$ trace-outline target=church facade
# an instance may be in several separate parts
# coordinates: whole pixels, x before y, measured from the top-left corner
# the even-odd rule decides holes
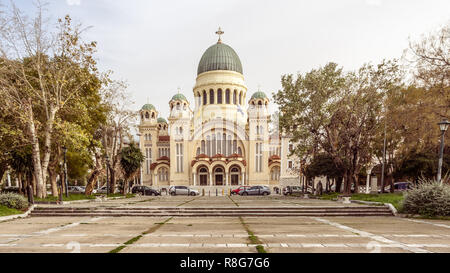
[[[271,134],[269,129],[270,115],[268,110],[269,100],[265,93],[260,91],[250,94],[245,83],[242,64],[239,57],[231,47],[223,43],[219,37],[219,41],[207,49],[200,60],[196,81],[193,91],[195,100],[192,105],[183,94],[177,93],[169,100],[170,114],[167,120],[161,117],[153,104],[145,104],[140,111],[140,122],[139,127],[140,147],[146,159],[141,170],[141,183],[158,188],[174,185],[183,185],[197,188],[206,187],[235,187],[241,185],[266,185],[272,188],[280,186],[281,150],[282,137],[277,134]],[[219,35],[224,33],[219,30]]]

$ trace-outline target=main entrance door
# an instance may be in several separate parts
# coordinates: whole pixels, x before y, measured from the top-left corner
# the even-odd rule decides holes
[[[216,185],[218,186],[222,186],[223,184],[223,175],[216,174]]]
[[[223,186],[224,184],[224,169],[222,167],[218,167],[214,169],[214,173],[215,183],[216,186]]]

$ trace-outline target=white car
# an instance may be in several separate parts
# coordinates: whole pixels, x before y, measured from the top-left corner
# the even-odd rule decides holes
[[[188,188],[190,187],[184,186],[171,186],[169,189],[169,194],[173,196],[178,195],[187,195],[194,196],[199,195],[199,192],[196,190]]]

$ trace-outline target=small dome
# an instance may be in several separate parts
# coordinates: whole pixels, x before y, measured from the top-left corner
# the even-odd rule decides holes
[[[229,46],[221,42],[217,42],[219,43],[213,45],[206,50],[201,59],[198,68],[198,75],[210,71],[223,70],[234,71],[243,74],[242,64],[239,57],[235,51]]]
[[[161,117],[157,119],[158,124],[159,123],[163,123],[167,124],[167,121],[163,118]]]
[[[180,93],[177,94],[172,97],[172,101],[187,101],[186,97],[182,94]]]
[[[251,98],[252,99],[267,99],[267,97],[265,93],[261,91],[257,91],[259,92],[254,93]]]
[[[151,104],[145,104],[142,108],[141,110],[145,110],[152,111],[150,110],[156,111],[156,108]]]

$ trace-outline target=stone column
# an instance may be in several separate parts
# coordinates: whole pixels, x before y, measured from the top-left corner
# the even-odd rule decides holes
[[[157,174],[155,174],[154,185],[156,188],[158,185],[158,183],[157,176],[158,178]]]
[[[194,175],[194,180],[193,178],[194,184],[195,187],[197,183],[197,181],[196,183],[197,175],[196,173],[192,174]]]
[[[225,185],[228,186],[229,186],[229,180],[228,175],[229,177],[229,173],[225,173],[225,183],[226,181]]]
[[[210,182],[210,186],[214,186],[213,185],[212,172],[209,172]]]
[[[247,173],[243,172],[242,175],[242,180],[240,184],[241,185],[245,185],[245,177],[246,179],[245,174]]]

